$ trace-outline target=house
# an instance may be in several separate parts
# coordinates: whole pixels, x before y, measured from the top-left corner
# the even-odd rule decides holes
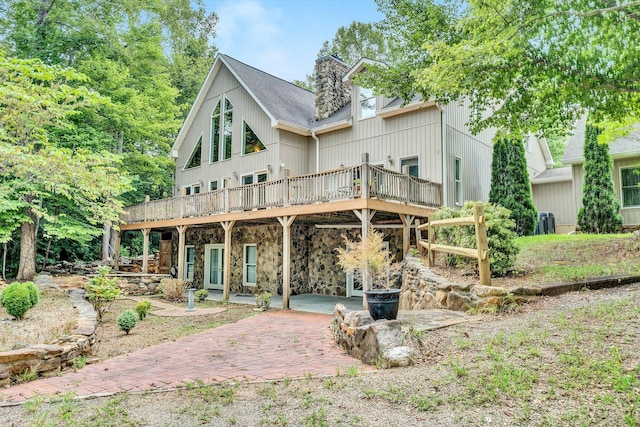
[[[576,229],[578,211],[582,205],[582,201],[584,181],[584,141],[586,125],[586,116],[577,122],[573,134],[568,142],[563,159],[564,168],[550,169],[536,176],[532,181],[532,193],[534,202],[539,211],[549,211],[554,213],[558,232],[568,232]],[[627,135],[609,143],[609,153],[613,163],[612,177],[616,194],[621,203],[621,214],[623,218],[623,226],[627,229],[634,229],[640,227],[640,175],[637,171],[640,164],[640,130],[636,130]]]
[[[401,260],[415,237],[413,230],[441,205],[458,206],[465,200],[487,200],[489,190],[493,132],[488,130],[474,137],[465,125],[470,113],[467,104],[440,105],[417,98],[405,103],[400,98],[385,98],[355,84],[352,78],[373,62],[365,58],[351,68],[334,55],[318,59],[315,66],[316,86],[315,94],[227,56],[218,54],[170,152],[176,163],[176,197],[148,202],[126,208],[120,233],[141,230],[144,236],[146,254],[150,232],[161,233],[160,263],[166,273],[175,264],[179,275],[199,287],[222,290],[225,300],[231,292],[246,293],[261,289],[283,295],[283,306],[288,307],[289,295],[304,293],[349,296],[361,294],[359,279],[345,275],[337,264],[335,249],[342,244],[342,235],[365,237],[370,224],[386,233],[389,249],[397,260]],[[527,151],[532,174],[545,170],[542,142],[534,139]]]

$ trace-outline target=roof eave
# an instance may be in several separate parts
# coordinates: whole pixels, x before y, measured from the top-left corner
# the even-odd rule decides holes
[[[325,125],[315,128],[313,128],[313,132],[317,135],[351,127],[353,126],[352,117],[348,119],[342,120],[337,122]]]
[[[311,136],[311,130],[308,128],[281,120],[272,120],[272,127],[278,129],[287,131],[296,134],[304,136]]]
[[[382,109],[377,112],[377,116],[383,118],[383,119],[399,115],[426,108],[431,107],[436,105],[435,101],[430,101],[426,102],[422,101],[416,101],[408,104],[404,106],[401,105]]]

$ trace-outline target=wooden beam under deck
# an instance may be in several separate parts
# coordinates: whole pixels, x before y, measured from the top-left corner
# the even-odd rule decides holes
[[[286,216],[300,216],[318,214],[326,214],[349,211],[367,209],[383,212],[425,218],[437,209],[423,206],[412,205],[375,199],[368,199],[358,198],[358,199],[311,204],[247,211],[242,211],[204,216],[171,219],[167,220],[151,221],[120,225],[120,231],[166,228],[182,226],[212,224],[232,221],[237,222],[264,219],[274,219]]]

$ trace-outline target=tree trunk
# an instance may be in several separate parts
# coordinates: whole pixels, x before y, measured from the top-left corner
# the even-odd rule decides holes
[[[32,220],[31,222],[26,222],[21,225],[20,252],[19,270],[16,279],[19,280],[32,280],[36,273],[35,250],[35,238],[36,240],[35,232],[36,228],[35,224]]]
[[[2,280],[5,281],[6,281],[6,268],[7,248],[7,243],[6,241],[3,245],[3,253],[2,272]]]
[[[43,264],[42,263],[41,271],[46,269],[46,265],[48,260],[48,256],[49,254],[52,241],[52,239],[51,237],[48,241],[47,246],[45,253]]]
[[[110,245],[111,235],[111,227],[110,223],[105,223],[103,226],[102,247],[101,256],[102,261],[108,261],[112,260],[109,249]]]

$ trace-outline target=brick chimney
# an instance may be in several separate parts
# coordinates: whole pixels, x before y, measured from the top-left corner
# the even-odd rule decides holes
[[[315,100],[316,120],[321,120],[330,116],[349,102],[351,97],[351,90],[349,84],[343,84],[342,79],[350,69],[335,53],[318,59],[315,64],[315,80],[316,98]]]

